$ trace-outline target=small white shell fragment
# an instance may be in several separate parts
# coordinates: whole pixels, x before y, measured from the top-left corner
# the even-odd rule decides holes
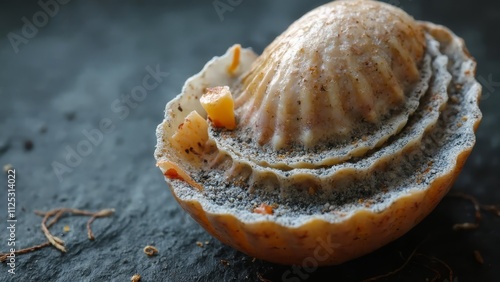
[[[179,125],[176,131],[169,139],[172,148],[179,152],[188,162],[196,162],[200,160],[200,156],[204,153],[204,148],[205,144],[208,140],[208,124],[206,120],[199,115],[196,111],[192,111],[184,120],[184,122]]]

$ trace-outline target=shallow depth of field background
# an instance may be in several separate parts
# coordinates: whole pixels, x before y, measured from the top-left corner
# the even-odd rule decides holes
[[[66,241],[68,252],[63,254],[51,247],[16,258],[16,276],[8,275],[8,265],[0,264],[0,281],[128,281],[133,274],[140,273],[144,281],[260,281],[317,281],[326,275],[333,281],[357,281],[392,271],[401,265],[418,244],[422,244],[416,257],[400,272],[384,281],[421,281],[428,280],[447,281],[450,272],[444,265],[430,258],[436,257],[450,266],[455,281],[496,281],[500,275],[500,218],[485,213],[480,226],[476,231],[453,232],[452,224],[474,219],[472,205],[466,201],[446,197],[433,213],[407,235],[374,253],[341,266],[304,270],[299,274],[291,267],[271,264],[251,258],[223,245],[211,237],[180,208],[172,197],[154,160],[155,129],[162,119],[165,104],[179,92],[185,80],[197,72],[214,56],[223,54],[234,42],[259,52],[299,16],[326,1],[246,0],[190,1],[60,1],[42,1],[40,3],[57,3],[48,8],[33,1],[0,4],[0,167],[10,163],[16,170],[16,243],[19,248],[42,243],[45,239],[40,229],[40,219],[33,211],[67,207],[92,210],[115,207],[117,215],[94,222],[95,242],[86,239],[85,218],[66,217],[50,230]],[[465,39],[469,50],[478,62],[477,76],[483,87],[482,107],[484,118],[477,134],[477,144],[453,189],[475,195],[483,204],[500,204],[500,168],[500,38],[497,31],[500,24],[500,4],[496,1],[444,1],[390,0],[416,18],[445,25]],[[6,177],[1,177],[0,185],[0,251],[7,251],[7,210]],[[134,98],[131,94],[142,86],[144,77],[156,72],[155,86]],[[160,254],[147,258],[142,249],[148,244],[156,246]],[[473,256],[476,249],[484,256],[484,264],[480,265]],[[227,5],[224,13],[214,7]],[[210,243],[202,247],[197,246],[197,241]],[[71,232],[63,232],[64,225],[70,226]]]

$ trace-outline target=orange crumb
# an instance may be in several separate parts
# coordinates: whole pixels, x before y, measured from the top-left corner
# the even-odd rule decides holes
[[[167,170],[164,174],[167,178],[172,179],[184,180],[177,172],[175,169],[171,168]]]
[[[234,75],[239,66],[240,62],[241,45],[235,45],[233,55],[233,59],[231,64],[228,68],[228,72],[230,75]]]
[[[224,128],[231,130],[235,129],[236,125],[234,110],[234,102],[229,86],[216,86],[218,87],[207,88],[205,92],[200,99],[200,102],[202,106],[207,113],[208,119],[212,121],[212,122],[215,127]]]
[[[189,185],[201,191],[203,190],[203,187],[189,176],[189,174],[179,167],[176,163],[169,161],[165,161],[161,162],[158,162],[157,165],[158,166],[164,171],[164,176],[170,179],[176,179],[187,182]]]
[[[264,203],[261,204],[261,205],[254,209],[254,213],[265,214],[273,214],[273,208],[270,206]]]

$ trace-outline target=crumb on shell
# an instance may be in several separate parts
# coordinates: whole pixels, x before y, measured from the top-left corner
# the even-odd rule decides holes
[[[274,213],[273,208],[273,207],[264,203],[263,203],[254,209],[254,213],[262,214],[266,215],[270,215]]]

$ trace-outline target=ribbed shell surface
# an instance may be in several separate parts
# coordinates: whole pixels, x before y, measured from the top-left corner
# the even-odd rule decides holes
[[[243,75],[240,87],[235,88],[236,104],[239,117],[239,131],[255,138],[258,146],[267,146],[271,150],[298,148],[311,149],[329,143],[351,142],[359,140],[388,120],[397,123],[385,134],[393,135],[401,128],[410,112],[404,107],[407,102],[422,92],[412,90],[422,81],[420,69],[424,58],[426,41],[422,30],[411,17],[399,9],[371,1],[334,1],[308,13],[294,23],[270,44],[248,72]],[[402,118],[390,119],[398,114]]]

